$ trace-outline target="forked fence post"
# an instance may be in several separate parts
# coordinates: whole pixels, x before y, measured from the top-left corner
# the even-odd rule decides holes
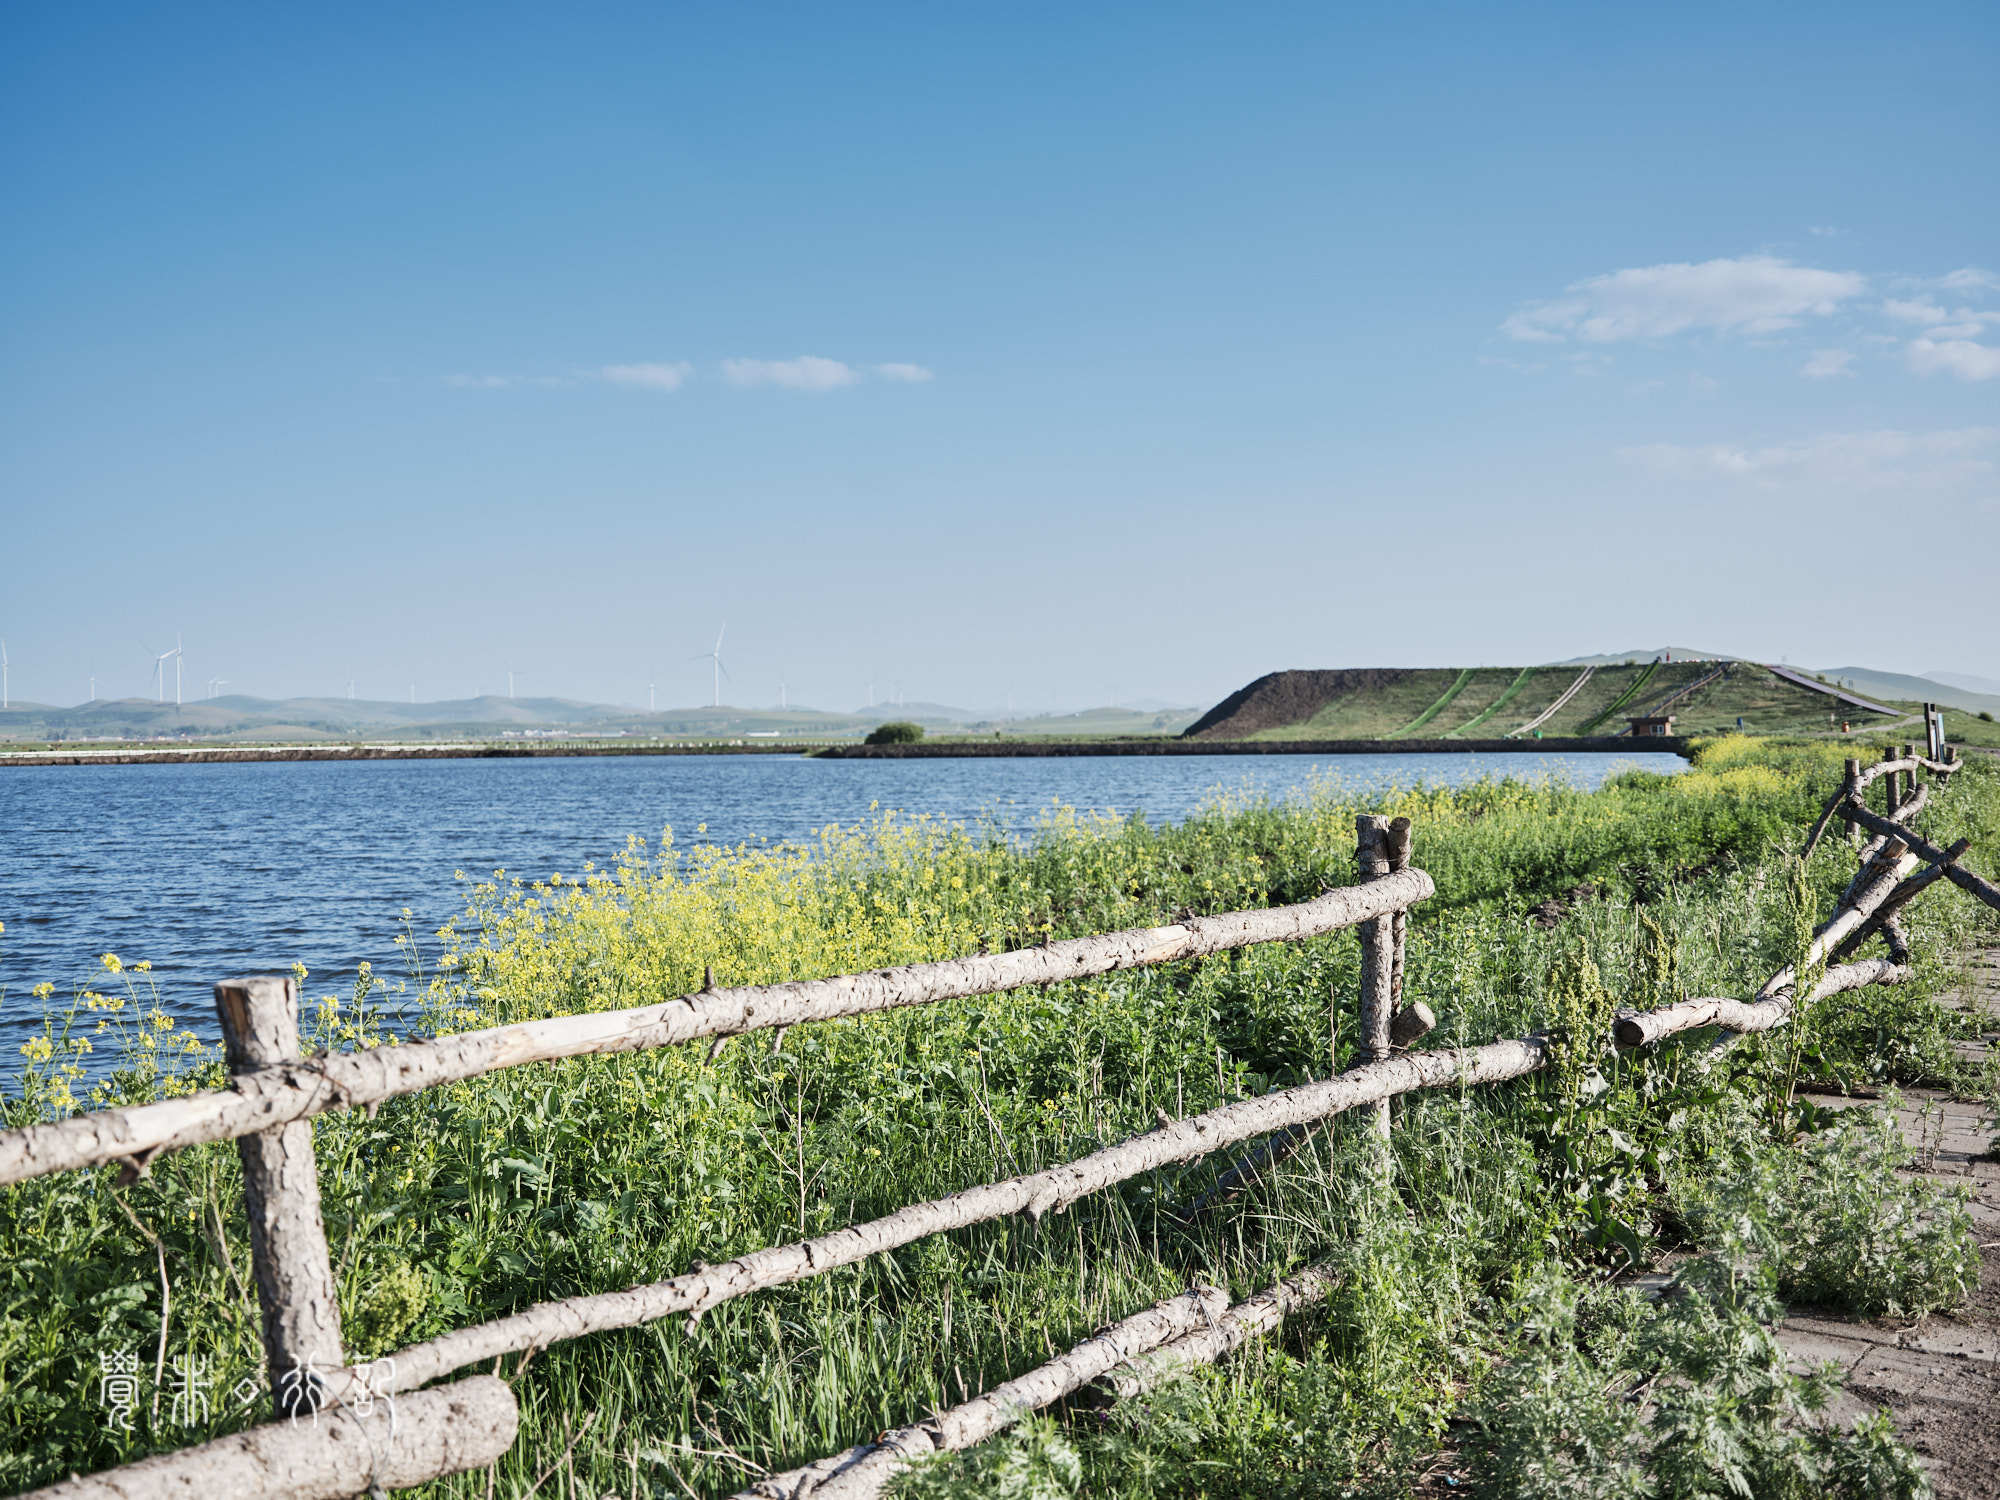
[[[297,1120],[239,1139],[250,1240],[270,1382],[277,1415],[287,1417],[317,1411],[326,1402],[325,1379],[344,1364],[337,1296],[321,1212],[312,1122]],[[299,1002],[296,984],[290,977],[258,976],[217,983],[215,996],[231,1072],[240,1073],[303,1061],[298,1031]]]
[[[1844,770],[1846,799],[1858,800],[1860,793],[1860,760],[1854,756],[1845,759]],[[1847,835],[1850,846],[1858,849],[1864,841],[1859,825],[1849,820],[1847,824]]]
[[[1394,1006],[1396,943],[1396,914],[1390,914],[1365,920],[1358,928],[1361,956],[1359,1015],[1359,1059],[1363,1064],[1387,1060],[1391,1053],[1390,1029]],[[1360,882],[1366,884],[1390,875],[1390,821],[1383,815],[1362,815],[1356,818],[1356,863]],[[1385,1098],[1364,1106],[1368,1129],[1386,1141],[1390,1124],[1389,1103]]]

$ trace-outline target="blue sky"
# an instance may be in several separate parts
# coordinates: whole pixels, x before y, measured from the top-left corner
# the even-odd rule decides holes
[[[10,227],[0,239],[0,617],[17,697],[56,702],[151,691],[148,655],[185,636],[189,682],[227,677],[231,691],[439,697],[518,690],[662,705],[706,698],[704,651],[726,618],[730,700],[858,706],[871,682],[914,699],[1063,707],[1138,697],[1201,704],[1276,666],[1525,662],[1669,641],[1803,663],[2000,674],[2000,44],[1993,6],[1346,7],[16,6],[0,20],[0,168]]]

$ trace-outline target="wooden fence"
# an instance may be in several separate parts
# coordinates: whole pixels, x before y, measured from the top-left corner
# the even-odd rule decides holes
[[[220,983],[215,989],[233,1085],[227,1089],[0,1132],[0,1186],[59,1171],[117,1164],[126,1186],[161,1152],[235,1138],[239,1146],[275,1423],[36,1492],[36,1497],[333,1496],[404,1486],[494,1462],[513,1442],[519,1413],[509,1386],[490,1374],[419,1390],[472,1364],[590,1334],[703,1311],[762,1289],[799,1281],[941,1232],[1015,1215],[1039,1216],[1145,1173],[1247,1142],[1263,1143],[1219,1178],[1212,1202],[1336,1115],[1361,1110],[1369,1133],[1387,1139],[1391,1098],[1418,1090],[1502,1082],[1549,1067],[1552,1047],[1540,1034],[1470,1047],[1408,1050],[1434,1023],[1422,1003],[1400,1003],[1410,907],[1434,894],[1432,878],[1411,864],[1410,821],[1365,815],[1356,822],[1359,882],[1298,905],[1223,914],[1012,951],[793,983],[704,990],[657,1005],[510,1025],[447,1038],[306,1059],[299,1048],[297,989],[290,978],[260,977]],[[335,1284],[321,1217],[310,1118],[530,1062],[676,1045],[1177,961],[1267,942],[1299,940],[1354,927],[1361,938],[1360,1061],[1347,1072],[1178,1120],[1062,1165],[901,1208],[885,1217],[641,1286],[547,1302],[404,1349],[364,1367],[345,1364]],[[1719,1043],[1781,1025],[1803,1006],[1840,991],[1906,979],[1908,947],[1896,913],[1921,891],[1946,878],[2000,910],[2000,890],[1958,865],[1966,841],[1937,849],[1906,826],[1931,795],[1918,772],[1946,779],[1959,764],[1935,738],[1926,757],[1909,747],[1864,770],[1855,761],[1811,833],[1807,853],[1836,818],[1864,837],[1855,876],[1801,959],[1814,982],[1800,995],[1793,967],[1780,968],[1751,999],[1695,998],[1616,1018],[1610,1043],[1630,1049],[1713,1026]],[[1123,1397],[1274,1330],[1290,1312],[1326,1297],[1333,1279],[1315,1266],[1232,1308],[1221,1290],[1199,1287],[1128,1317],[1054,1360],[955,1408],[797,1470],[761,1478],[743,1494],[761,1500],[870,1495],[923,1454],[964,1448],[1094,1381]],[[1889,957],[1847,961],[1877,933],[1888,942]],[[1867,808],[1863,792],[1887,779],[1884,812]]]

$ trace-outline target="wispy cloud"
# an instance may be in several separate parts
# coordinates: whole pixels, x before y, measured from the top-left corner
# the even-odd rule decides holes
[[[1621,458],[1662,477],[1708,479],[1725,478],[1772,486],[1801,482],[1875,488],[1947,484],[1991,475],[1995,467],[1992,455],[2000,446],[2000,427],[1973,427],[1920,433],[1890,429],[1828,434],[1768,446],[1652,444],[1618,450]]]
[[[1964,267],[1936,279],[1935,285],[1944,291],[1961,291],[2000,290],[2000,274],[1975,267]]]
[[[1889,298],[1882,303],[1882,312],[1893,320],[1924,325],[1946,322],[1950,315],[1942,306],[1926,300]]]
[[[1627,268],[1572,284],[1562,297],[1524,307],[1504,321],[1502,330],[1522,341],[1602,343],[1669,336],[1694,330],[1763,335],[1794,327],[1802,318],[1828,315],[1865,290],[1867,280],[1860,273],[1812,268],[1767,255]]]
[[[1822,349],[1813,352],[1801,367],[1800,374],[1811,379],[1826,379],[1853,375],[1852,363],[1855,357],[1851,351],[1836,349]]]
[[[736,358],[721,361],[721,375],[726,384],[741,388],[769,386],[808,392],[824,392],[856,384],[870,378],[905,384],[929,382],[936,377],[929,367],[911,362],[889,362],[860,366],[820,356],[805,355],[779,360]],[[685,360],[615,363],[577,370],[565,376],[533,376],[463,373],[444,376],[444,383],[455,388],[496,390],[515,387],[571,385],[580,382],[593,382],[665,393],[677,392],[696,378],[696,365]]]
[[[1945,373],[1966,381],[1982,381],[2000,376],[2000,349],[1961,338],[1937,340],[1924,336],[1914,340],[1908,345],[1907,356],[1911,369],[1922,375]]]
[[[723,376],[729,384],[740,387],[772,386],[810,392],[822,392],[855,384],[862,377],[853,367],[841,361],[817,356],[804,355],[788,360],[730,359],[723,361]]]
[[[1825,225],[1808,226],[1808,233],[1815,237],[1829,238],[1841,236],[1845,231],[1835,226]]]
[[[686,362],[647,362],[602,366],[597,373],[600,378],[609,383],[666,392],[678,391],[693,374],[693,366]]]

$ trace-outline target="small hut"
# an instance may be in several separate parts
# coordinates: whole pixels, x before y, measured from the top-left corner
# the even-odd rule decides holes
[[[1628,720],[1629,725],[1628,734],[1632,737],[1668,737],[1674,734],[1674,715],[1655,715],[1633,717]]]

